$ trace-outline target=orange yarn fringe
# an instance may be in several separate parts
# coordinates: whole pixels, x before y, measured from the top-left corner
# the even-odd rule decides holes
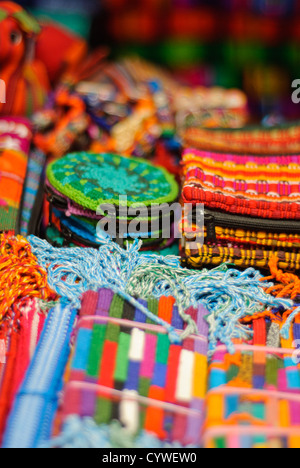
[[[53,300],[57,299],[57,295],[49,287],[47,281],[47,274],[45,270],[39,266],[36,258],[32,253],[30,245],[25,238],[20,236],[14,237],[9,234],[2,234],[0,237],[0,322],[16,300],[26,297],[34,297],[46,300]]]
[[[300,295],[300,278],[292,273],[285,272],[277,267],[279,260],[277,256],[274,255],[269,262],[269,266],[271,275],[260,280],[264,282],[275,280],[278,284],[265,289],[266,293],[270,294],[278,298],[283,298],[295,300],[298,295]],[[272,322],[275,322],[282,325],[296,308],[295,307],[286,311],[282,314],[275,314],[269,310],[250,316],[243,317],[240,321],[240,323],[249,324],[258,319],[263,318],[270,318]]]
[[[278,264],[279,260],[277,256],[273,256],[270,261],[269,265],[271,276],[262,279],[262,281],[266,281],[275,280],[278,284],[266,289],[266,292],[275,296],[279,298],[289,298],[295,300],[300,293],[300,279],[295,275],[291,273],[284,272],[278,268]]]

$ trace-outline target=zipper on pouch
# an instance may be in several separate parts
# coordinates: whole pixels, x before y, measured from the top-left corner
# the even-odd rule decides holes
[[[3,448],[35,448],[50,437],[52,424],[58,401],[58,393],[61,388],[62,378],[69,354],[69,343],[76,315],[76,311],[69,302],[59,302],[49,313],[39,343],[21,388],[16,397],[14,406],[8,421],[3,443]]]

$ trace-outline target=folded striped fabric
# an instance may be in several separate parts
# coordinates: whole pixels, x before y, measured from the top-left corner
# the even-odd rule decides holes
[[[46,315],[41,308],[37,299],[29,297],[15,303],[7,316],[0,326],[0,347],[1,351],[0,362],[0,438],[1,441],[6,424],[7,418],[12,407],[15,395],[19,388],[28,368],[40,336],[45,321]]]
[[[0,120],[0,210],[0,231],[13,231],[19,234],[19,212],[21,204],[23,189],[27,168],[27,163],[32,135],[31,130],[31,125],[27,120],[20,118],[2,117]]]
[[[81,316],[89,315],[94,315],[102,317],[107,317],[120,319],[143,323],[153,324],[150,319],[145,316],[140,310],[135,308],[121,297],[110,290],[103,288],[97,292],[89,291],[82,295]],[[152,298],[147,301],[139,298],[138,302],[148,308],[148,310],[158,317],[178,330],[184,330],[188,324],[180,317],[175,300],[172,296],[166,297],[164,296],[159,299]],[[195,308],[192,306],[184,312],[191,316],[196,323],[200,333],[205,335],[207,330],[207,325],[203,319],[204,313],[202,306]]]
[[[42,197],[38,197],[42,181],[42,176],[46,161],[46,157],[44,153],[34,148],[30,153],[28,164],[27,173],[24,188],[20,228],[20,234],[25,237],[29,234],[35,234],[37,223],[38,225],[41,209]]]
[[[234,152],[240,154],[272,155],[281,154],[299,154],[300,150],[300,126],[298,122],[287,125],[283,125],[276,127],[266,128],[260,127],[237,129],[208,129],[195,126],[187,129],[184,136],[184,143],[186,148],[190,147],[208,151]]]
[[[186,149],[183,158],[183,170],[184,182],[182,190],[182,202],[188,208],[186,218],[189,223],[184,231],[181,249],[183,260],[187,265],[196,268],[206,266],[217,266],[224,262],[229,262],[243,268],[251,266],[258,268],[267,269],[270,260],[274,254],[279,258],[281,269],[299,269],[300,265],[299,235],[300,231],[300,187],[298,181],[300,173],[299,155],[274,156],[264,155],[234,154],[230,152],[220,152],[191,149]],[[204,212],[202,219],[198,215]]]
[[[187,244],[185,248],[181,248],[182,263],[194,268],[202,268],[205,266],[215,267],[221,264],[228,262],[242,268],[253,267],[264,270],[268,270],[269,262],[275,254],[279,260],[279,268],[286,270],[300,270],[300,257],[299,246],[298,249],[298,253],[275,249],[271,250],[265,250],[262,248],[257,247],[251,248],[235,245],[230,245],[223,246],[219,244],[217,245],[199,245],[191,251]]]
[[[253,339],[248,343],[236,342],[236,351],[232,356],[222,345],[218,348],[209,366],[209,388],[206,400],[207,410],[204,435],[204,446],[211,448],[219,447],[226,448],[300,448],[300,401],[299,397],[300,381],[299,348],[300,324],[298,315],[290,328],[290,335],[288,339],[283,339],[279,333],[285,320],[266,317],[256,318],[252,323]]]
[[[208,323],[203,319],[207,312],[202,306],[189,311],[198,321],[199,336],[186,339],[182,345],[171,344],[162,327],[155,326],[147,322],[140,312],[108,289],[102,289],[98,293],[88,292],[83,297],[80,318],[76,328],[74,349],[65,376],[64,397],[57,420],[60,424],[73,415],[93,418],[98,425],[108,424],[115,419],[121,422],[129,432],[135,436],[144,431],[153,434],[163,441],[176,442],[184,445],[199,444],[203,419],[203,404],[206,388]],[[158,301],[154,299],[149,300],[147,306],[168,322],[182,329],[183,323],[176,312],[173,298],[162,298]]]

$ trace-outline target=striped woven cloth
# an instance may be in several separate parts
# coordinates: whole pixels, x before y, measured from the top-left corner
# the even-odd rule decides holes
[[[242,268],[254,267],[259,269],[268,270],[268,266],[271,259],[275,254],[279,260],[279,268],[286,270],[300,270],[300,257],[299,246],[297,252],[293,251],[279,250],[275,249],[271,250],[267,250],[259,247],[249,248],[243,246],[233,245],[203,245],[199,244],[197,248],[191,251],[188,246],[181,248],[181,254],[183,263],[193,268],[201,268],[205,266],[215,267],[223,263],[228,262]]]
[[[299,155],[276,156],[240,155],[227,152],[221,153],[187,148],[183,157],[183,172],[184,182],[182,190],[182,201],[192,214],[192,221],[184,231],[181,251],[183,260],[189,267],[217,266],[225,262],[229,262],[245,269],[250,266],[267,270],[270,259],[275,255],[279,258],[280,268],[298,270],[300,266],[299,236],[300,232],[300,188],[299,184],[300,166]],[[204,223],[195,216],[204,209],[205,214]],[[192,232],[196,240],[192,243]]]
[[[41,333],[47,315],[41,310],[38,299],[29,297],[16,302],[15,303],[0,326],[0,441],[2,438],[7,419],[13,404],[15,396],[21,384],[30,363]]]
[[[87,293],[83,298],[79,321],[75,333],[75,344],[65,377],[65,382],[63,403],[57,419],[61,423],[69,416],[92,417],[99,424],[108,424],[114,419],[118,420],[135,436],[143,430],[154,434],[162,440],[182,443],[184,445],[200,443],[201,430],[203,421],[203,404],[206,391],[207,365],[207,341],[208,325],[204,319],[207,312],[202,306],[189,312],[197,318],[200,332],[199,336],[186,339],[182,345],[172,344],[162,328],[146,323],[140,312],[107,289],[95,293]],[[176,316],[174,301],[170,298],[163,298],[159,301],[152,299],[145,303],[152,311],[156,310],[159,316],[175,326],[182,328],[183,324]]]
[[[27,174],[24,187],[23,199],[20,230],[21,235],[26,236],[33,232],[29,232],[30,224],[33,215],[33,211],[37,197],[38,191],[41,183],[43,170],[46,162],[46,155],[37,149],[33,149],[30,154],[28,163]]]
[[[299,155],[291,156],[270,156],[266,157],[246,155],[238,155],[227,153],[217,153],[206,151],[199,151],[192,149],[186,149],[183,158],[184,174],[185,178],[182,193],[182,198],[185,203],[203,203],[209,208],[242,215],[264,218],[281,219],[300,219],[300,187],[299,183],[300,169],[300,159]]]
[[[280,329],[283,324],[264,317],[253,320],[253,339],[248,343],[236,342],[236,352],[231,356],[224,347],[220,346],[213,357],[209,367],[209,388],[206,399],[207,410],[204,435],[204,445],[210,448],[214,447],[239,448],[300,448],[300,400],[299,396],[300,384],[300,361],[297,349],[300,335],[300,322],[298,316],[290,329],[290,336],[288,340],[284,339],[280,336]]]

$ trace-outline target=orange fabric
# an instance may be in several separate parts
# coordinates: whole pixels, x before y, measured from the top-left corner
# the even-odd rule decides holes
[[[81,64],[82,60],[87,56],[87,43],[82,39],[54,22],[42,22],[42,29],[40,34],[37,39],[36,54],[36,58],[44,64],[47,70],[49,78],[52,83],[57,83],[65,72],[66,73],[71,69]],[[48,47],[50,43],[52,47]]]
[[[173,297],[162,297],[160,301],[159,302],[159,307],[158,314],[161,319],[170,324],[172,323],[172,321],[173,307],[176,301]]]
[[[145,430],[149,432],[157,435],[160,439],[165,439],[167,435],[163,428],[164,414],[164,410],[156,407],[149,406],[146,411]],[[149,394],[149,398],[155,400],[164,401],[165,397],[165,390],[161,388],[157,387],[151,387]]]

